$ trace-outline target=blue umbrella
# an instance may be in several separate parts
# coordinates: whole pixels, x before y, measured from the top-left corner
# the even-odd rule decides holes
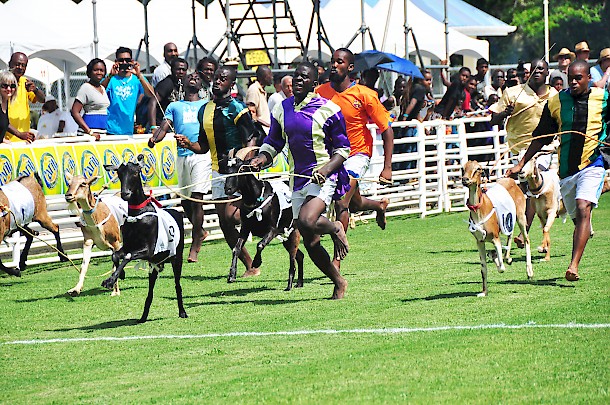
[[[391,71],[408,76],[411,76],[415,78],[424,78],[421,72],[417,66],[409,60],[402,58],[390,53],[386,53],[390,58],[395,60],[392,62],[382,63],[376,66],[378,69]]]

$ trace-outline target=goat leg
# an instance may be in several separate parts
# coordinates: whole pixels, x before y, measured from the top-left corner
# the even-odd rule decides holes
[[[278,234],[278,229],[272,228],[268,233],[264,235],[257,245],[257,252],[253,260],[252,265],[253,268],[259,268],[262,263],[262,252],[265,248]]]
[[[144,310],[142,316],[138,321],[138,323],[142,323],[146,322],[148,317],[149,311],[153,298],[153,293],[155,284],[158,274],[158,273],[155,269],[149,273],[149,285],[148,294],[145,303]]]
[[[479,253],[481,264],[482,287],[482,292],[477,295],[479,297],[485,297],[487,294],[487,269],[486,256],[485,243],[477,241],[477,245]]]
[[[82,290],[90,261],[92,251],[93,243],[93,239],[85,239],[83,246],[83,256],[79,278],[79,279],[75,287],[69,290],[67,294],[74,297],[80,294]]]
[[[26,242],[20,256],[19,269],[20,271],[24,271],[26,267],[27,256],[28,256],[33,240],[33,235],[32,237],[33,232],[27,226],[23,228],[28,232],[24,232],[24,235],[26,239]]]
[[[21,277],[21,271],[18,269],[20,268],[10,268],[6,267],[0,260],[0,269],[10,275],[18,277]]]
[[[240,235],[233,249],[232,261],[227,280],[228,283],[232,283],[236,281],[237,261],[242,249],[245,242],[245,238]]]
[[[179,318],[187,318],[188,316],[185,310],[183,303],[182,287],[180,282],[182,269],[182,260],[179,256],[175,256],[172,262],[172,267],[174,275],[175,287],[176,294],[178,307],[179,311]]]
[[[124,256],[126,257],[116,266],[114,271],[111,276],[102,282],[102,286],[108,289],[113,289],[114,286],[119,276],[125,267],[133,258],[129,254]],[[113,253],[113,263],[114,261],[114,254]]]

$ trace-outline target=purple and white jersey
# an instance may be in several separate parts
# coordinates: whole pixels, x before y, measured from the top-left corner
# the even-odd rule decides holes
[[[260,150],[268,153],[273,157],[279,153],[288,142],[288,153],[289,165],[292,173],[311,177],[313,172],[328,163],[333,154],[337,153],[347,159],[350,149],[350,145],[346,132],[345,121],[339,106],[331,101],[321,97],[314,93],[309,93],[300,104],[294,106],[294,95],[276,105],[272,113],[270,130]],[[337,194],[342,195],[349,187],[349,178],[343,166],[331,176],[337,179]],[[293,191],[299,191],[312,180],[301,177],[292,177],[290,184]]]

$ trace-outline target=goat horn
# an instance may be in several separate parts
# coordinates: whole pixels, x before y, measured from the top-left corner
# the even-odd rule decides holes
[[[258,150],[260,148],[257,146],[249,146],[251,147],[246,147],[239,150],[235,155],[235,156],[243,161],[244,161],[246,157],[250,152],[254,150]]]

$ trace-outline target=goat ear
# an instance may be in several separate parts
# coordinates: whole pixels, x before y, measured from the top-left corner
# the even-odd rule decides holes
[[[102,178],[102,176],[92,176],[91,178],[87,179],[87,184],[91,184],[98,180]]]
[[[137,157],[137,163],[141,166],[143,165],[144,161],[144,155],[142,154],[138,154]]]
[[[489,181],[490,176],[490,172],[489,168],[483,168],[482,171],[482,176],[488,179]]]
[[[120,166],[114,165],[104,165],[105,170],[108,171],[117,171],[119,167]]]
[[[67,169],[65,172],[65,177],[68,183],[71,183],[73,178],[72,172],[71,174]]]

